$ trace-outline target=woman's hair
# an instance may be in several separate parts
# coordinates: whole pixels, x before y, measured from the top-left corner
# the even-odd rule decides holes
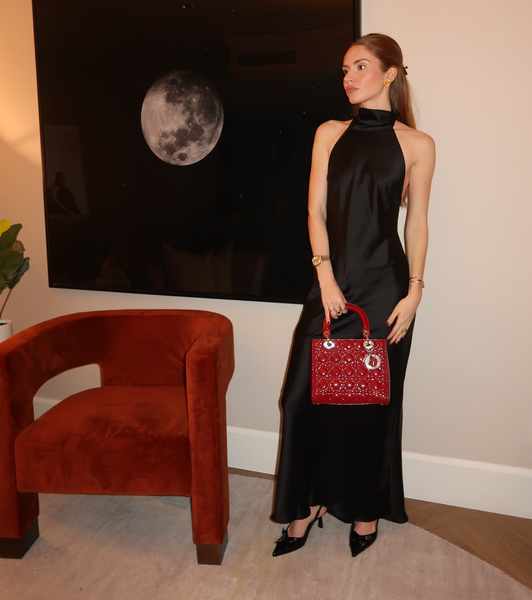
[[[384,34],[374,33],[370,33],[356,40],[350,47],[359,46],[363,46],[369,50],[380,62],[382,70],[385,71],[391,67],[397,68],[397,75],[390,85],[389,92],[391,107],[393,111],[397,113],[399,121],[415,129],[416,128],[415,119],[413,113],[411,100],[410,87],[406,77],[406,69],[403,64],[403,59],[402,50],[395,40]],[[354,111],[355,115],[358,113],[359,105],[354,105]]]

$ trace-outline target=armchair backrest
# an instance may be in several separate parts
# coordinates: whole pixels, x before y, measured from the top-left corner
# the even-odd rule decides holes
[[[103,385],[185,385],[185,371],[184,362],[187,351],[202,332],[209,327],[227,326],[228,320],[223,316],[204,311],[174,310],[116,310],[72,314],[47,321],[29,328],[0,345],[0,371],[4,368],[11,374],[24,373],[26,393],[35,393],[47,380],[64,371],[89,364],[99,364]]]

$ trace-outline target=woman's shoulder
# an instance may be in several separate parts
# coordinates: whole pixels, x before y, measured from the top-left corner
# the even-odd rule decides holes
[[[408,126],[397,120],[394,126],[394,130],[410,143],[416,146],[427,148],[428,147],[434,147],[435,143],[433,138],[425,132]]]
[[[321,124],[317,129],[316,134],[323,136],[335,135],[339,132],[345,131],[350,124],[351,124],[352,120],[342,121],[334,120],[330,120]]]
[[[396,121],[394,127],[395,133],[400,140],[401,144],[405,149],[409,149],[414,157],[429,156],[434,155],[436,151],[436,146],[433,140],[428,133],[415,129],[406,125],[400,121]]]
[[[315,144],[324,145],[329,151],[336,142],[348,128],[352,121],[352,120],[345,121],[331,120],[323,123],[316,129]]]

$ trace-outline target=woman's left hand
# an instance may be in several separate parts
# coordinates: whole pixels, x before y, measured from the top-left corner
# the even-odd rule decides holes
[[[413,320],[421,300],[421,290],[413,290],[404,298],[398,302],[387,321],[386,325],[389,326],[395,321],[393,328],[387,338],[391,344],[399,342],[405,335]]]

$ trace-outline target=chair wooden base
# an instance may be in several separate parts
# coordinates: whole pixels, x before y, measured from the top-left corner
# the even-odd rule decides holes
[[[228,534],[227,531],[221,544],[196,544],[197,554],[197,560],[198,564],[217,565],[221,565],[226,547],[228,542]]]
[[[28,529],[24,535],[20,538],[0,538],[0,558],[8,558],[21,559],[27,552],[39,537],[39,533],[38,520],[35,521]]]

